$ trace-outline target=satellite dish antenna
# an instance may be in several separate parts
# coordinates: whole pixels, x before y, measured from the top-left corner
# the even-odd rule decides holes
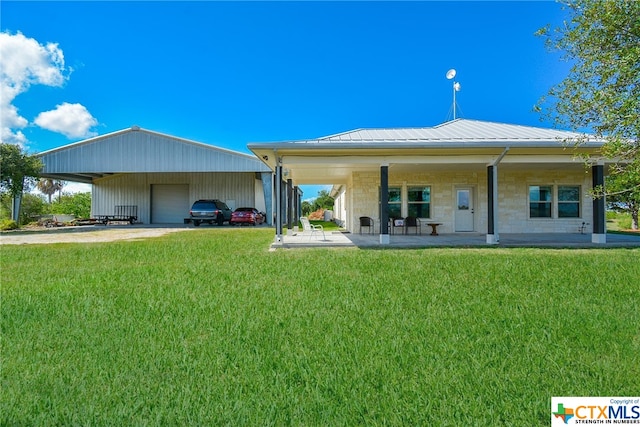
[[[456,118],[456,92],[461,90],[461,86],[459,82],[453,81],[453,120],[457,119]],[[457,74],[455,69],[451,69],[447,71],[446,76],[447,79],[452,80],[456,75]]]

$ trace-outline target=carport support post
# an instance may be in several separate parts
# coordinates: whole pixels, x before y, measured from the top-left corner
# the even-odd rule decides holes
[[[261,172],[261,178],[265,203],[266,215],[266,220],[268,225],[273,225],[273,212],[274,214],[273,205],[273,177],[272,173],[268,172]]]
[[[21,192],[12,197],[12,206],[11,219],[15,221],[15,222],[19,224],[20,222],[20,216],[19,218],[20,213],[22,196],[22,192]]]
[[[276,228],[275,243],[282,243],[283,239],[282,238],[282,193],[282,165],[278,162],[275,169],[275,187],[276,195],[275,200],[276,204],[275,213],[275,224]]]
[[[605,197],[603,196],[593,199],[593,224],[592,243],[605,244],[606,240],[605,223],[606,219],[605,214]],[[600,162],[596,165],[592,166],[592,185],[593,189],[600,188],[604,188],[604,162]]]
[[[388,209],[388,163],[381,164],[380,173],[380,244],[389,244],[390,242],[388,220],[389,222]]]

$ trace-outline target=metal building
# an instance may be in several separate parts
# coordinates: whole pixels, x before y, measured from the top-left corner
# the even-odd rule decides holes
[[[188,214],[191,204],[198,199],[216,198],[226,202],[230,208],[251,206],[267,213],[268,223],[272,220],[273,175],[269,167],[254,156],[135,127],[99,136],[50,150],[39,154],[44,166],[42,177],[92,184],[92,216],[113,214],[116,205],[137,206],[138,221],[147,224],[161,224],[181,223]]]

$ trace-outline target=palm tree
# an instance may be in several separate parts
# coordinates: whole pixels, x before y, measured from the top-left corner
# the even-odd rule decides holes
[[[64,181],[55,180],[47,178],[42,178],[37,182],[37,187],[39,191],[48,196],[48,201],[50,205],[52,202],[52,195],[59,191],[61,191],[64,186]]]

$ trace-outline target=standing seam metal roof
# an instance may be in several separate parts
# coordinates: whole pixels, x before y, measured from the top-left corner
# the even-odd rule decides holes
[[[74,143],[38,154],[44,163],[43,176],[58,174],[76,178],[80,182],[88,176],[102,176],[115,173],[170,172],[266,172],[271,170],[254,156],[151,131],[135,127]]]
[[[581,136],[577,133],[559,130],[481,121],[462,119],[458,119],[432,127],[414,128],[361,129],[319,138],[313,142],[343,142],[410,141],[424,142],[435,141],[502,141],[556,141]]]

